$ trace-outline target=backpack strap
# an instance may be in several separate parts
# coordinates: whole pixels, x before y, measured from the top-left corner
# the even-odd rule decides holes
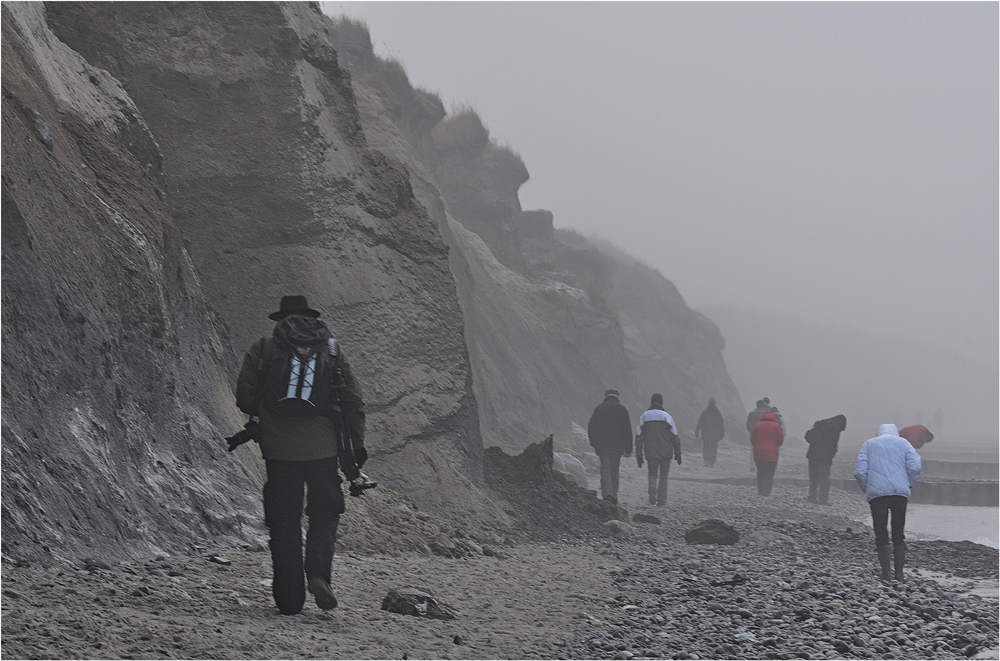
[[[339,355],[339,345],[336,339],[330,338],[328,342],[329,342],[329,348],[330,356],[335,362]]]

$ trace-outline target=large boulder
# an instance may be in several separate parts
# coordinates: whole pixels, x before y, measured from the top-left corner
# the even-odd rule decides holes
[[[736,544],[740,538],[740,533],[723,521],[716,519],[711,519],[700,523],[685,532],[684,537],[687,544],[708,544],[731,545]]]

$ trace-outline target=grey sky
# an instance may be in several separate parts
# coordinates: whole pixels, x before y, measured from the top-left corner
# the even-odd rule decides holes
[[[777,310],[819,323],[835,322],[886,334],[901,333],[975,355],[995,365],[998,359],[998,95],[998,3],[411,3],[327,2],[324,11],[366,20],[378,53],[399,58],[414,84],[439,93],[448,106],[466,102],[477,110],[497,140],[520,152],[532,176],[521,192],[522,207],[551,209],[557,225],[606,236],[672,279],[691,306],[726,304]]]

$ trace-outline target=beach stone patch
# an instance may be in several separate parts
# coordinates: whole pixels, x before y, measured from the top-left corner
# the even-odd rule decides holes
[[[747,535],[746,543],[750,544],[765,545],[770,545],[776,543],[782,543],[793,544],[794,540],[790,536],[770,530],[761,530]]]
[[[731,526],[718,519],[712,519],[702,522],[686,531],[683,536],[688,544],[707,544],[730,545],[736,544],[740,538],[740,533]]]

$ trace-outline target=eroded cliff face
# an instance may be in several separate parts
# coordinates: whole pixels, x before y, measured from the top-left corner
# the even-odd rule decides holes
[[[222,438],[243,425],[231,391],[245,348],[273,327],[266,317],[285,294],[303,294],[321,311],[352,361],[367,396],[370,469],[383,487],[355,500],[342,524],[341,548],[421,550],[461,555],[467,538],[502,540],[508,516],[482,493],[482,447],[458,297],[437,223],[415,202],[405,169],[366,146],[348,77],[340,68],[316,5],[260,3],[176,3],[56,4],[4,3],[3,30],[3,513],[4,553],[16,558],[42,558],[46,551],[80,561],[88,552],[109,559],[149,552],[152,547],[176,552],[204,539],[257,543],[266,539],[260,503],[261,461],[254,443],[227,455]]]
[[[529,175],[518,155],[494,143],[477,115],[468,109],[447,117],[439,98],[410,85],[400,64],[374,56],[366,27],[348,19],[329,19],[330,34],[344,64],[351,70],[362,123],[371,144],[408,166],[415,194],[436,217],[451,248],[451,265],[461,296],[484,443],[515,451],[553,431],[566,446],[588,449],[579,433],[606,388],[617,388],[634,418],[647,407],[651,393],[662,392],[667,408],[690,435],[709,396],[714,395],[726,417],[731,438],[743,441],[745,412],[736,387],[724,369],[722,336],[712,322],[688,308],[674,286],[662,275],[609,245],[593,242],[572,232],[554,231],[551,212],[521,210],[517,192]]]
[[[283,294],[301,293],[321,311],[350,358],[365,391],[368,415],[368,446],[381,481],[428,507],[464,509],[468,493],[443,488],[443,482],[458,481],[473,492],[482,475],[482,449],[461,314],[446,251],[435,224],[415,202],[405,169],[368,147],[359,123],[348,74],[341,70],[317,6],[304,3],[140,3],[127,5],[56,3],[47,8],[55,33],[89,60],[116,75],[140,109],[162,149],[168,206],[183,234],[211,306],[228,327],[237,354],[272,327],[266,317]]]
[[[227,340],[207,310],[200,283],[165,204],[160,152],[135,106],[113,76],[90,65],[50,34],[40,3],[3,3],[2,353],[3,552],[6,559],[113,557],[172,546],[170,539],[244,539],[258,530],[255,464],[227,457],[217,432],[239,424],[223,364],[230,358]]]

